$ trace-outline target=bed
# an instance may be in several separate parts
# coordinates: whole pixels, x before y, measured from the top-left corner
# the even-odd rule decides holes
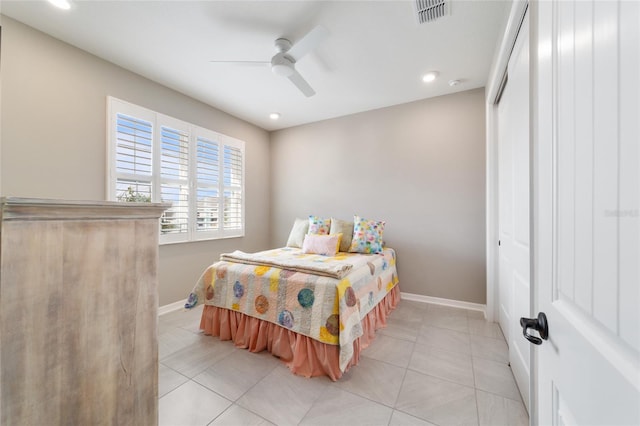
[[[204,303],[200,327],[206,335],[218,336],[221,340],[233,340],[236,346],[255,352],[267,350],[282,360],[293,373],[308,377],[325,375],[335,381],[358,362],[360,354],[374,339],[376,330],[385,326],[387,316],[395,307],[400,299],[395,250],[386,247],[378,254],[367,254],[339,252],[332,256],[304,253],[301,248],[284,247],[251,254],[238,252],[222,255],[220,260],[205,270],[192,291],[186,306],[191,307]]]

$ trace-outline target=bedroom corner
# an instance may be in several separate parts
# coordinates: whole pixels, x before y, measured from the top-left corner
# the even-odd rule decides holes
[[[310,214],[349,220],[356,214],[387,222],[384,238],[387,245],[397,250],[402,292],[426,298],[432,297],[446,303],[461,301],[480,309],[486,302],[485,253],[485,122],[484,88],[476,89],[271,132],[271,187],[272,247],[281,247],[285,242],[293,220]]]

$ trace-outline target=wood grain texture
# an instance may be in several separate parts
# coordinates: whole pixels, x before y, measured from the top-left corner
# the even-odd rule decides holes
[[[157,303],[158,219],[164,206],[150,204],[146,209],[135,205],[130,213],[126,208],[84,204],[77,206],[83,214],[70,213],[71,219],[61,216],[53,220],[33,220],[34,208],[51,208],[51,202],[32,204],[23,220],[13,215],[10,221],[2,220],[0,254],[0,421],[1,425],[82,424],[157,425],[158,374]],[[123,214],[106,218],[103,208]],[[71,211],[74,207],[66,204],[64,209]],[[90,218],[91,208],[97,218]],[[7,205],[3,199],[3,213]]]

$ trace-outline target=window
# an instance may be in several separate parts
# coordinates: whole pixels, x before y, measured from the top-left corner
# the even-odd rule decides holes
[[[108,196],[109,200],[145,202],[168,202],[172,205],[161,217],[160,243],[181,242],[244,236],[244,142],[152,111],[114,98],[108,97],[109,116],[108,137]]]

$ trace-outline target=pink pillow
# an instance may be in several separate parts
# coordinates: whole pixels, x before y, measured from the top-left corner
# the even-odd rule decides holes
[[[305,235],[302,248],[303,253],[308,254],[318,254],[328,256],[335,256],[339,249],[342,236],[342,233],[327,235],[309,234]]]

